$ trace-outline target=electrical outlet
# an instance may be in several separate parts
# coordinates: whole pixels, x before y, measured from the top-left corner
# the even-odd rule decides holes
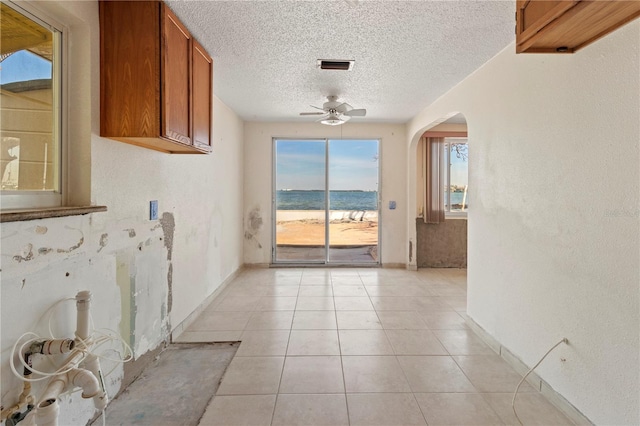
[[[153,200],[151,201],[150,202],[150,209],[149,214],[150,220],[157,220],[158,218],[158,202],[157,200]]]
[[[396,201],[389,201],[389,209],[392,210],[396,209]]]

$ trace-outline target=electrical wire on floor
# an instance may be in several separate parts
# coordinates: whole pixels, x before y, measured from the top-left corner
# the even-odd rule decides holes
[[[524,425],[517,413],[515,406],[516,399],[519,389],[526,379],[542,362],[556,347],[563,343],[568,344],[568,338],[564,338],[550,348],[542,357],[523,377],[518,384],[515,390],[512,400],[512,410],[514,414],[520,425]]]

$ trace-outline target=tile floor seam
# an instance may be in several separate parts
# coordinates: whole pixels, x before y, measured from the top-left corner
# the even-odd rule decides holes
[[[416,396],[416,392],[412,392],[412,395],[422,415],[426,425],[429,426],[429,421],[428,423],[427,417],[424,410],[423,409]]]
[[[336,322],[336,331],[338,338],[338,346],[340,357],[340,362],[342,375],[342,379],[344,391],[345,405],[346,405],[347,421],[350,426],[351,424],[351,417],[349,409],[349,404],[347,396],[347,391],[346,378],[344,368],[342,348],[341,340],[339,331],[339,327],[337,315],[337,310],[334,310],[334,314]],[[333,282],[332,285],[332,294],[334,298],[335,296],[335,292],[333,292]],[[335,299],[334,300],[334,308],[335,306]]]
[[[453,357],[453,355],[447,347],[443,342],[438,336],[437,334],[432,332],[432,333],[445,350],[449,356]],[[460,369],[462,368],[458,365],[458,366]]]
[[[508,424],[508,421],[504,419],[500,415],[489,402],[485,396],[483,395],[487,392],[477,392],[492,412],[500,419],[506,424],[504,425]]]

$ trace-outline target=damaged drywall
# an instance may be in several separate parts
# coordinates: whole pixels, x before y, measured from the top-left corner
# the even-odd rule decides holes
[[[34,258],[33,249],[33,244],[27,244],[22,250],[22,252],[13,256],[13,260],[14,260],[19,263],[23,261],[29,261],[33,259]]]
[[[173,269],[172,260],[173,244],[175,225],[175,219],[172,213],[164,212],[160,220],[164,237],[164,245],[167,250],[167,260],[169,261],[167,275],[167,282],[168,288],[167,299],[167,313],[170,314],[172,309],[173,297],[173,293],[172,289],[173,283]]]
[[[245,239],[249,240],[253,240],[257,244],[258,248],[262,248],[262,246],[257,237],[256,237],[260,231],[263,225],[263,220],[259,205],[249,212],[248,216],[244,235]]]

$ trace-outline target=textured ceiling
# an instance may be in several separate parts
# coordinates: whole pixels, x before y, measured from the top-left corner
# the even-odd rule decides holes
[[[336,95],[356,108],[366,108],[368,112],[365,118],[353,118],[353,122],[406,122],[514,40],[514,21],[515,1],[377,1],[335,0],[295,1],[193,1],[167,1],[170,6],[214,58],[214,89],[215,95],[247,121],[312,121],[316,118],[300,117],[297,113],[314,110],[308,105],[322,106],[328,95]],[[355,59],[353,71],[327,71],[316,68],[316,59]]]

